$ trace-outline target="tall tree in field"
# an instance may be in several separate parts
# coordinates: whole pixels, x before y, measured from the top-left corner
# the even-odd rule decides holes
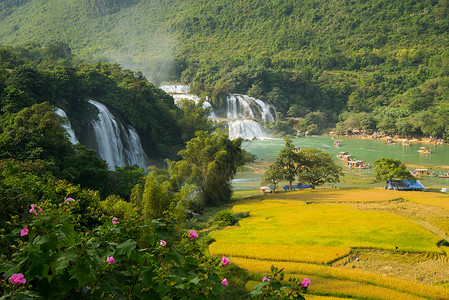
[[[285,173],[284,172],[284,167],[277,161],[272,164],[267,169],[262,176],[262,180],[261,184],[263,185],[268,184],[272,185],[274,193],[276,192],[276,188],[278,183],[283,180],[284,180]]]
[[[292,184],[295,180],[298,169],[304,164],[302,154],[297,150],[298,148],[293,145],[290,139],[286,138],[285,140],[286,142],[285,147],[282,149],[277,158],[276,161],[283,169],[282,173],[283,175],[283,179],[289,182],[290,189],[291,191]]]
[[[406,170],[406,167],[401,161],[389,158],[380,158],[374,162],[374,172],[376,180],[381,181],[390,181],[394,179],[405,180],[411,180],[416,179],[410,173],[410,172]]]
[[[299,182],[311,184],[313,189],[317,185],[325,183],[325,182],[334,183],[339,181],[339,178],[342,174],[342,168],[336,165],[328,153],[318,149],[306,149],[298,151],[302,156],[304,160],[304,164],[299,168],[297,174]]]
[[[170,173],[174,181],[181,185],[185,183],[195,184],[200,197],[206,205],[215,205],[227,202],[230,200],[232,192],[231,185],[231,181],[236,173],[238,167],[243,165],[245,158],[245,152],[241,147],[242,139],[230,140],[224,130],[219,130],[214,133],[210,133],[205,131],[198,131],[195,138],[187,142],[186,149],[182,150],[178,153],[183,159],[176,163],[169,163]]]

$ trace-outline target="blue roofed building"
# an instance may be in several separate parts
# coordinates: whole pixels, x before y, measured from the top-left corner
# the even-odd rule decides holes
[[[387,186],[385,188],[390,190],[409,191],[425,191],[426,189],[419,180],[392,180],[387,182]]]

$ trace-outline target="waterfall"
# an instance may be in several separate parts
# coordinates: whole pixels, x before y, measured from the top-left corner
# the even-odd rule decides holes
[[[190,89],[189,86],[185,85],[161,85],[160,88],[173,97],[175,101],[175,104],[179,106],[180,101],[186,99],[192,101],[196,103],[197,105],[200,100],[200,99],[197,95],[189,94]],[[207,118],[216,118],[216,117],[211,104],[207,101],[204,101],[202,105],[204,109],[210,108],[210,114]]]
[[[275,121],[275,109],[263,101],[246,95],[236,94],[231,94],[227,96],[226,109],[218,107],[215,111],[211,110],[209,117],[221,122],[225,119],[227,119],[229,130],[229,138],[234,139],[240,137],[247,139],[264,139],[269,137],[260,122],[270,122]],[[197,103],[200,99],[198,96],[189,94],[189,87],[184,85],[161,85],[160,88],[172,95],[178,105],[181,99],[187,99]],[[206,101],[203,104],[203,108],[212,107],[210,103]]]
[[[246,120],[233,120],[228,123],[229,129],[229,139],[233,140],[239,137],[250,140],[255,139],[264,139],[269,137],[261,124],[254,120]]]
[[[275,110],[270,106],[261,100],[246,95],[234,94],[230,94],[227,98],[227,107],[226,118],[230,120],[229,125],[229,138],[232,139],[239,137],[246,139],[255,139],[253,138],[261,139],[268,138],[268,135],[259,121],[275,121]]]
[[[130,125],[127,131],[123,125],[115,120],[115,118],[107,108],[106,106],[98,102],[89,99],[88,102],[96,107],[99,111],[98,120],[92,120],[92,124],[96,140],[97,147],[97,151],[100,157],[105,160],[108,164],[109,169],[114,170],[116,166],[122,167],[126,165],[135,164],[142,168],[146,169],[148,160],[141,145],[137,132]]]
[[[227,119],[246,118],[255,119],[263,121],[275,121],[275,113],[274,109],[267,104],[261,100],[246,95],[234,94],[230,94],[227,98],[227,103],[228,107],[227,112]],[[273,115],[272,110],[274,113]]]
[[[63,121],[62,126],[66,131],[69,135],[69,139],[71,143],[75,145],[75,144],[79,143],[78,139],[76,137],[74,130],[73,130],[70,122],[66,114],[63,109],[57,108],[55,109],[55,113],[63,118]]]

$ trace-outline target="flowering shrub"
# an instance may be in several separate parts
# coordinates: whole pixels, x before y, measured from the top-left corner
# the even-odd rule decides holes
[[[10,279],[10,282],[15,285],[22,285],[26,283],[26,279],[24,277],[22,273],[17,273],[19,274],[13,274]]]
[[[94,210],[90,217],[97,226],[90,228],[85,227],[84,217],[74,212],[79,210],[77,199],[62,199],[58,205],[47,201],[33,205],[32,219],[23,219],[28,223],[22,224],[15,217],[8,225],[12,227],[7,237],[12,243],[0,260],[0,283],[4,291],[0,297],[23,298],[39,297],[49,299],[82,298],[124,298],[130,296],[137,299],[159,298],[179,298],[192,299],[205,296],[214,300],[227,290],[228,280],[221,275],[220,268],[224,268],[230,261],[221,262],[219,257],[211,257],[202,253],[196,239],[199,235],[194,231],[184,234],[181,240],[171,239],[171,225],[159,220],[127,219],[111,222],[111,218]]]
[[[301,284],[299,284],[299,280],[293,277],[289,278],[290,285],[283,285],[284,276],[283,269],[277,268],[279,267],[271,266],[271,273],[262,278],[262,282],[254,287],[251,296],[257,299],[306,299],[300,294],[307,291],[307,288],[311,283],[309,279],[305,278]]]

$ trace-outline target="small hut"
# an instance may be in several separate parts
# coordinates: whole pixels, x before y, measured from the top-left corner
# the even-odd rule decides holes
[[[403,191],[425,191],[426,189],[419,180],[392,180],[387,182],[387,187],[386,185],[385,189]]]

